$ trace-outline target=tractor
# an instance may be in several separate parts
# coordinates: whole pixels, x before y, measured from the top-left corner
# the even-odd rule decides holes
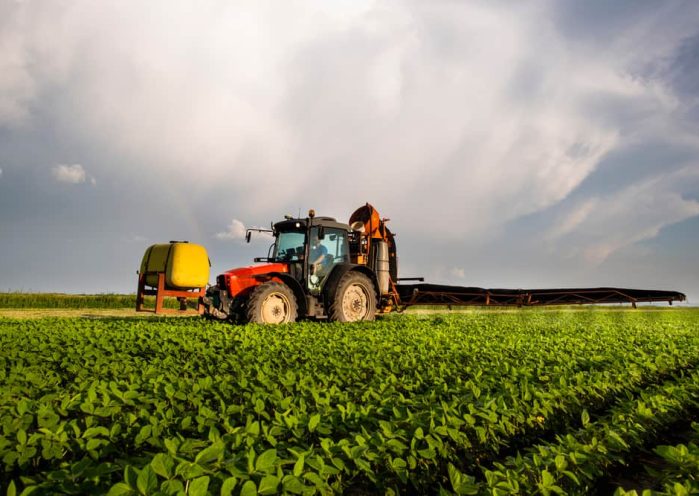
[[[312,209],[304,219],[285,216],[284,220],[273,224],[271,229],[247,229],[246,239],[249,243],[253,232],[266,232],[275,238],[267,256],[253,259],[259,265],[233,269],[217,276],[215,285],[208,288],[202,300],[205,315],[212,318],[242,323],[256,323],[275,324],[291,322],[304,318],[346,322],[373,320],[377,314],[391,311],[400,302],[396,287],[397,275],[397,258],[394,237],[386,225],[388,219],[381,218],[376,210],[367,203],[352,214],[347,225],[329,217],[316,216]]]
[[[196,313],[203,313],[205,317],[240,323],[281,324],[303,319],[313,319],[346,322],[374,320],[377,315],[418,305],[437,306],[513,306],[574,305],[628,303],[635,307],[637,303],[674,302],[686,301],[686,295],[676,291],[620,288],[615,287],[526,289],[483,288],[425,283],[422,277],[399,278],[395,239],[387,225],[389,219],[381,218],[372,205],[366,203],[350,216],[348,224],[337,222],[335,218],[316,216],[312,209],[305,218],[288,216],[268,229],[248,229],[245,237],[249,243],[254,231],[270,233],[274,239],[267,256],[253,259],[258,265],[233,269],[217,276],[215,285],[205,288],[210,264],[204,247],[183,242],[153,245],[144,254],[140,270],[136,303],[136,311],[151,311],[144,308],[145,295],[156,295],[155,313],[165,313],[164,297],[175,297],[180,300],[181,312],[187,311],[187,299],[197,299]]]

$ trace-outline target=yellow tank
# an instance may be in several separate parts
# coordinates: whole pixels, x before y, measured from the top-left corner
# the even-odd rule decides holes
[[[191,289],[204,287],[208,283],[210,264],[206,249],[200,245],[184,242],[173,242],[166,244],[158,244],[150,246],[144,254],[141,265],[140,273],[146,273],[146,282],[148,286],[156,287],[158,283],[158,274],[147,274],[155,271],[155,273],[164,272],[166,288],[175,289]]]

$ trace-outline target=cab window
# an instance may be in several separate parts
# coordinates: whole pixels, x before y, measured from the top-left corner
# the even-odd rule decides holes
[[[287,231],[279,233],[276,241],[273,258],[278,261],[297,261],[302,260],[304,254],[305,234],[299,231]]]
[[[321,244],[327,249],[327,253],[332,257],[331,264],[349,262],[347,236],[346,232],[338,229],[325,229],[325,237],[321,240]]]

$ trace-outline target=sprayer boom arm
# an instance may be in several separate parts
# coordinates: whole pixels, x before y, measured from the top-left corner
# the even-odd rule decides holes
[[[687,297],[682,293],[674,291],[616,288],[566,288],[544,289],[487,289],[475,287],[466,287],[429,284],[400,284],[396,286],[400,299],[401,305],[405,307],[419,305],[525,306],[548,305],[631,303],[634,307],[637,303],[658,302],[683,302]]]

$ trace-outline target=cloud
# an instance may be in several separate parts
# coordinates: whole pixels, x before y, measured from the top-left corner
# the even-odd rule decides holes
[[[453,267],[450,271],[450,275],[453,277],[457,278],[462,279],[465,277],[465,271],[463,268],[459,267]]]
[[[136,174],[145,162],[164,182],[195,187],[202,195],[225,182],[230,188],[222,207],[268,218],[281,211],[301,206],[346,213],[368,199],[395,218],[394,212],[433,233],[460,239],[491,234],[515,219],[549,208],[567,197],[596,170],[601,158],[630,139],[656,132],[673,140],[682,134],[672,120],[679,103],[660,80],[634,77],[647,61],[638,50],[630,54],[628,40],[613,42],[603,51],[589,52],[584,45],[569,44],[550,17],[546,1],[514,7],[490,3],[442,4],[363,2],[335,5],[308,0],[283,12],[272,2],[250,2],[232,7],[155,2],[148,5],[151,16],[165,16],[156,27],[140,9],[116,1],[98,5],[79,1],[68,11],[38,5],[8,7],[7,38],[13,40],[14,77],[7,75],[18,120],[26,122],[42,95],[52,95],[54,119],[70,139],[88,142],[123,160],[122,174]],[[659,36],[661,26],[648,18],[643,26],[654,35],[653,57],[667,56],[687,33],[687,26]],[[626,36],[646,48],[643,31],[627,28]],[[49,23],[62,43],[42,34]],[[132,42],[127,48],[116,42],[126,34]]]
[[[1,167],[0,170],[0,177],[2,177],[3,171]]]
[[[699,215],[699,201],[684,198],[677,190],[683,182],[699,177],[699,168],[689,167],[676,172],[636,182],[611,195],[586,199],[575,203],[562,212],[558,220],[550,229],[546,237],[552,244],[553,250],[562,250],[570,257],[581,257],[589,263],[595,265],[601,264],[617,251],[638,242],[656,237],[663,228]]]
[[[215,237],[218,239],[227,240],[241,240],[245,238],[246,233],[246,229],[244,224],[240,220],[236,219],[232,219],[225,231],[216,233]]]
[[[590,101],[603,98],[645,100],[649,92],[618,75],[618,61],[573,53],[550,24],[536,22],[542,14],[541,7],[512,9],[481,3],[430,6],[414,3],[358,2],[352,5],[307,1],[284,12],[273,2],[251,2],[230,8],[156,2],[149,6],[150,14],[165,17],[156,27],[141,10],[116,1],[97,6],[79,1],[67,11],[37,5],[8,7],[7,37],[16,41],[13,102],[25,119],[43,93],[62,92],[56,100],[57,120],[75,137],[102,146],[118,156],[162,170],[172,179],[196,162],[204,173],[188,179],[196,183],[231,179],[239,202],[253,211],[278,211],[287,205],[298,206],[307,190],[318,191],[315,200],[332,209],[370,199],[388,209],[404,211],[405,198],[435,191],[428,203],[445,203],[446,214],[432,224],[437,231],[459,219],[465,229],[482,230],[558,202],[593,171],[599,158],[617,143],[617,125],[584,113]],[[330,188],[330,182],[364,185],[360,199],[357,188]],[[425,221],[430,213],[414,207],[407,214]],[[49,22],[61,43],[41,33]],[[116,43],[126,32],[132,49]]]
[[[138,234],[134,234],[132,233],[128,235],[127,235],[125,239],[126,243],[142,243],[146,242],[148,238],[144,236]]]
[[[59,164],[52,168],[52,176],[59,182],[74,184],[86,183],[87,176],[83,167],[79,164],[68,165],[64,164]]]

